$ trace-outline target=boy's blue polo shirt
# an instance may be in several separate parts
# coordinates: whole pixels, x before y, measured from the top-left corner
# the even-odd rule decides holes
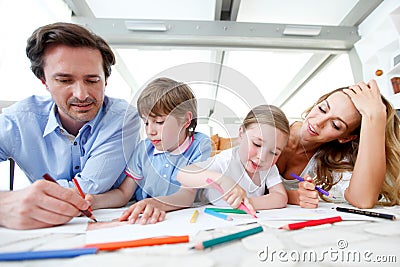
[[[138,187],[135,193],[136,200],[139,201],[146,198],[170,195],[177,192],[180,187],[180,183],[176,180],[176,176],[181,167],[184,167],[193,163],[203,161],[209,158],[211,151],[211,142],[208,136],[199,132],[195,132],[193,136],[189,139],[191,142],[187,148],[183,152],[179,153],[160,151],[156,150],[148,138],[140,142],[136,148],[131,158],[128,162],[125,171],[127,175],[136,180]]]

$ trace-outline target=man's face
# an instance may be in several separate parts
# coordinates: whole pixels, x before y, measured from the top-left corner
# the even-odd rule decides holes
[[[46,48],[44,55],[44,67],[45,81],[43,81],[51,95],[57,106],[61,122],[66,129],[70,126],[81,126],[94,118],[97,114],[103,103],[106,83],[103,67],[103,61],[100,51],[84,47],[71,47],[63,45],[52,45]]]

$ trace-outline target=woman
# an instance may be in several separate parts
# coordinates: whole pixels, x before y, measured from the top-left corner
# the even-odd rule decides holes
[[[314,106],[310,108],[304,113],[305,117],[303,122],[296,122],[291,125],[289,141],[277,163],[278,168],[288,193],[288,204],[296,204],[306,208],[316,208],[319,202],[318,193],[315,189],[315,185],[319,186],[333,194],[338,200],[343,199],[352,205],[359,208],[371,208],[376,204],[393,205],[400,204],[400,165],[399,118],[387,100],[381,96],[379,89],[375,81],[371,80],[368,84],[361,82],[359,84],[344,88],[340,88],[322,96]],[[291,177],[291,173],[307,177],[305,182],[299,183]],[[324,196],[320,195],[321,199],[328,200]],[[313,181],[310,176],[315,177]]]

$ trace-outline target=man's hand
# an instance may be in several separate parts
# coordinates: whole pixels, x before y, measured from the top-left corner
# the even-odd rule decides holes
[[[58,184],[43,180],[38,180],[26,189],[10,192],[4,192],[0,194],[0,224],[8,228],[19,229],[32,229],[48,227],[56,225],[60,225],[66,223],[79,214],[81,210],[86,210],[90,204],[77,194],[70,190],[62,187]]]

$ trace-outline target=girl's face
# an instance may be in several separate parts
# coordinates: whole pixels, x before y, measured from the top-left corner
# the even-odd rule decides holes
[[[305,121],[301,129],[301,138],[306,141],[312,140],[318,143],[326,143],[337,139],[341,142],[349,141],[357,137],[349,134],[359,126],[361,117],[358,111],[352,102],[346,94],[342,92],[336,92],[328,97],[327,99],[314,106],[305,119]]]
[[[265,124],[252,123],[254,124],[249,125],[247,129],[240,128],[239,133],[240,142],[239,147],[239,157],[247,173],[251,178],[259,171],[265,171],[275,164],[287,143],[288,137],[286,134],[272,126]]]
[[[192,117],[191,112],[187,112],[183,121],[181,122],[171,115],[168,115],[143,118],[145,125],[145,130],[148,137],[156,149],[160,151],[165,151],[172,152],[182,144],[186,138],[186,129],[190,124]]]

